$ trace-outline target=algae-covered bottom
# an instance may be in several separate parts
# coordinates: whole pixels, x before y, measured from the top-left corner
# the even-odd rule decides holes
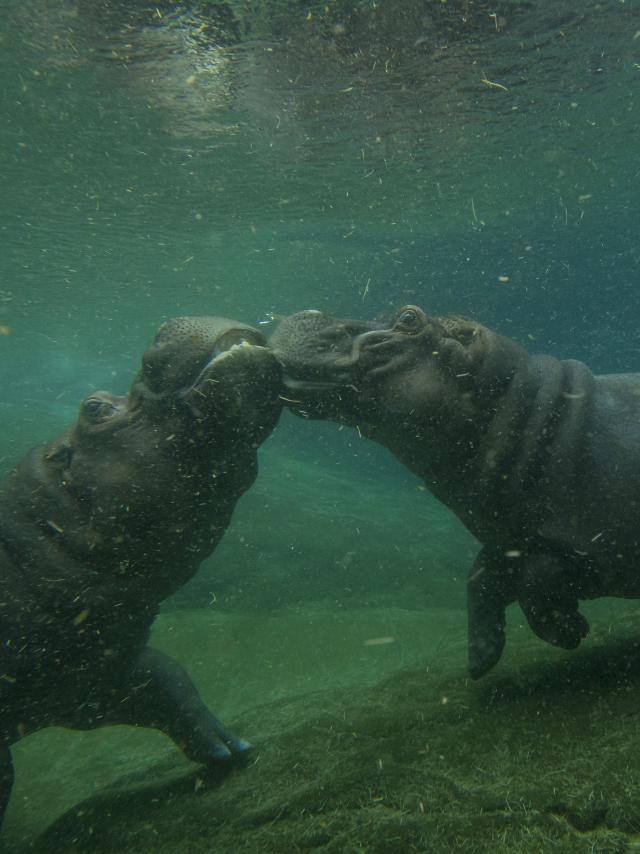
[[[235,709],[234,728],[256,744],[249,764],[221,780],[186,762],[166,739],[156,733],[117,728],[83,735],[51,730],[26,739],[16,748],[17,784],[6,825],[8,852],[241,852],[451,852],[631,852],[640,849],[640,688],[639,633],[633,631],[639,609],[631,603],[598,602],[591,606],[592,634],[582,650],[568,655],[535,640],[515,610],[510,616],[508,650],[498,669],[480,683],[470,683],[465,674],[465,625],[462,611],[411,611],[363,608],[340,614],[315,610],[284,611],[264,618],[220,615],[205,610],[162,615],[153,642],[173,649],[192,672],[206,700],[226,714]]]

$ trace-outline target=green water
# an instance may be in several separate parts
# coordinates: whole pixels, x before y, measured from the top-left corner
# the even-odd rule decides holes
[[[181,3],[114,0],[3,0],[0,18],[0,233],[1,469],[6,472],[34,443],[52,438],[74,420],[79,400],[93,388],[125,392],[158,323],[175,314],[222,314],[272,329],[271,317],[310,307],[371,318],[410,301],[433,313],[465,313],[537,350],[582,359],[598,371],[638,370],[640,345],[638,270],[640,6],[632,0],[485,3],[471,0]],[[83,851],[632,852],[639,847],[637,710],[640,706],[634,603],[596,602],[586,649],[569,655],[543,645],[512,613],[507,653],[496,671],[475,687],[465,677],[465,578],[477,547],[471,536],[387,452],[330,425],[304,423],[287,415],[262,450],[260,479],[238,505],[231,529],[195,579],[167,603],[154,630],[154,641],[185,663],[211,707],[257,745],[257,762],[220,786],[204,782],[163,736],[119,728],[87,734],[44,731],[15,746],[17,780],[5,826],[9,850]]]

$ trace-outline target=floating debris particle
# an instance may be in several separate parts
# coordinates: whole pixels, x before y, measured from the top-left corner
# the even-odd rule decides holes
[[[89,615],[90,611],[87,607],[80,612],[76,616],[73,620],[73,625],[77,626],[85,622]]]
[[[52,529],[57,533],[60,534],[64,533],[64,528],[54,521],[52,520],[47,520],[47,523],[50,527]]]
[[[364,646],[376,646],[390,644],[395,642],[395,638],[391,636],[383,636],[381,637],[369,638],[364,641]]]
[[[484,83],[487,87],[507,92],[509,91],[507,87],[497,82],[489,80],[486,78],[480,78],[480,82]]]

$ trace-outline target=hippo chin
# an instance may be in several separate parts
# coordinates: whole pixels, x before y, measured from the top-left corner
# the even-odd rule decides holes
[[[468,579],[469,670],[474,679],[483,675],[499,661],[505,642],[505,607],[518,600],[533,631],[544,640],[567,649],[576,648],[589,631],[588,623],[578,610],[579,600],[603,596],[640,597],[640,572],[635,568],[640,558],[640,374],[594,376],[583,363],[530,355],[516,343],[461,317],[428,318],[418,307],[406,306],[388,324],[335,319],[319,312],[304,311],[283,320],[270,344],[284,366],[289,406],[303,416],[344,422],[389,448],[405,465],[422,478],[434,495],[452,510],[483,545]]]
[[[161,327],[127,396],[93,393],[82,404],[77,422],[55,442],[33,449],[0,487],[0,719],[2,738],[0,769],[0,810],[4,812],[14,778],[9,745],[24,735],[49,725],[82,729],[125,723],[159,729],[169,735],[191,760],[201,763],[225,763],[246,753],[249,744],[235,736],[206,709],[187,673],[175,660],[145,645],[160,602],[191,578],[202,560],[213,551],[230,521],[235,502],[257,477],[256,449],[274,427],[280,414],[281,368],[258,331],[232,320],[210,316],[172,319]]]

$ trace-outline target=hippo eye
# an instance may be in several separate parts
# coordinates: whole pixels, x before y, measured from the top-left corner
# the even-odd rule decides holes
[[[88,420],[93,423],[98,423],[107,419],[114,412],[116,408],[112,403],[99,398],[88,398],[82,405],[82,414]]]
[[[417,310],[412,308],[405,308],[400,313],[396,321],[396,326],[402,326],[407,331],[413,331],[419,329],[422,325],[421,318]]]

